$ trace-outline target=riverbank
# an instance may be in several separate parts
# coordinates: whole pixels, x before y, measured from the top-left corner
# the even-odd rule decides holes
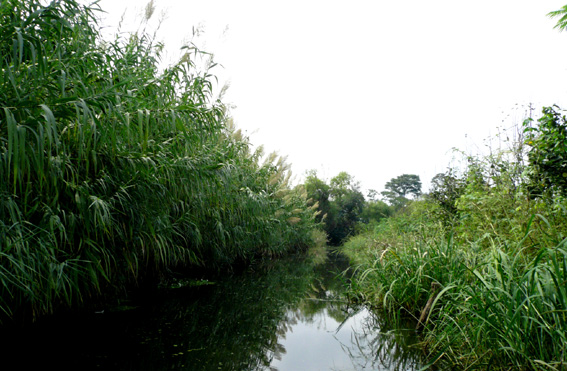
[[[567,219],[561,200],[530,200],[520,193],[512,194],[502,187],[492,186],[486,191],[475,191],[469,186],[458,199],[452,220],[431,198],[413,202],[395,216],[381,222],[360,235],[351,238],[342,249],[358,269],[351,286],[354,295],[361,301],[385,313],[393,322],[409,317],[417,324],[429,300],[431,307],[420,325],[421,347],[427,355],[428,363],[442,369],[541,370],[563,370],[567,364],[567,241],[566,237]]]
[[[103,39],[97,17],[101,10],[96,3],[86,6],[74,0],[48,2],[9,0],[0,3],[0,62],[4,77],[0,82],[0,323],[33,321],[54,313],[83,309],[94,310],[129,290],[156,283],[172,272],[204,269],[229,271],[234,264],[245,264],[262,257],[276,257],[304,249],[313,244],[315,208],[308,205],[303,188],[290,185],[290,166],[277,154],[265,155],[259,145],[254,151],[248,139],[234,125],[228,108],[213,91],[213,56],[189,45],[176,63],[161,67],[162,45],[141,29],[133,35],[117,34]],[[150,4],[145,16],[151,18]]]

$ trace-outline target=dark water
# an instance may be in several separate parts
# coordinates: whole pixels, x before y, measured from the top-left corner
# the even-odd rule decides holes
[[[342,296],[346,279],[337,275],[348,266],[341,256],[332,255],[326,264],[316,266],[298,258],[274,262],[242,274],[219,278],[214,284],[170,289],[144,304],[129,309],[47,321],[18,332],[0,334],[0,354],[5,370],[29,369],[33,367],[84,370],[382,370],[414,370],[419,368],[418,354],[411,346],[414,341],[412,330],[388,329],[386,321],[372,315],[366,308],[350,305]]]

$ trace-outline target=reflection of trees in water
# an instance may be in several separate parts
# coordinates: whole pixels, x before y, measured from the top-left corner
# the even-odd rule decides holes
[[[289,308],[284,321],[289,325],[294,325],[301,322],[308,324],[314,324],[319,329],[325,327],[325,323],[315,323],[325,321],[327,316],[333,318],[336,322],[340,323],[348,317],[349,313],[349,305],[341,295],[344,290],[344,284],[340,281],[335,279],[336,273],[326,270],[331,273],[324,277],[315,277],[310,284],[304,295],[303,299],[293,306]]]
[[[338,266],[336,265],[337,259],[331,259],[323,266],[314,267],[313,274],[302,277],[304,284],[299,300],[295,300],[287,303],[285,313],[278,324],[276,332],[277,336],[276,344],[269,349],[267,358],[281,360],[286,353],[285,345],[281,344],[286,338],[287,333],[293,331],[293,327],[300,322],[313,325],[319,329],[328,327],[326,322],[329,317],[340,323],[349,317],[353,310],[341,295],[346,286],[345,281],[337,278],[341,271],[347,268],[348,262],[344,260],[340,261]],[[269,370],[275,370],[275,368],[266,366]]]
[[[313,266],[301,260],[273,262],[263,269],[219,280],[215,285],[175,290],[156,301],[156,305],[147,309],[134,325],[120,324],[133,328],[129,341],[137,343],[138,351],[136,357],[131,357],[127,360],[120,359],[120,369],[153,370],[256,370],[268,368],[273,359],[281,358],[286,351],[280,339],[294,322],[285,321],[288,310],[296,306],[305,296],[315,276]],[[109,362],[103,362],[102,367],[108,366]]]
[[[340,296],[344,290],[339,280],[339,286],[332,287],[338,283],[316,277],[305,292],[305,298],[294,306],[290,306],[284,318],[278,326],[278,342],[285,341],[287,333],[293,330],[293,326],[301,322],[319,329],[333,329],[336,323],[341,324],[333,330],[337,333],[345,326],[351,327],[347,330],[351,333],[349,342],[341,341],[337,335],[335,339],[339,342],[344,353],[348,355],[354,369],[393,370],[418,370],[421,364],[418,351],[410,347],[417,341],[413,330],[405,332],[398,329],[383,330],[388,328],[387,323],[382,319],[371,314],[363,307],[351,305]],[[282,346],[283,352],[274,351],[274,359],[280,360],[286,349]],[[335,321],[328,323],[331,317]]]
[[[101,369],[170,370],[256,370],[269,369],[273,360],[280,360],[287,353],[283,343],[288,332],[301,321],[322,327],[329,316],[340,324],[356,311],[339,296],[344,289],[345,282],[335,278],[344,267],[329,266],[315,267],[302,260],[294,260],[273,262],[263,269],[221,279],[214,285],[173,290],[148,300],[149,304],[132,311],[99,315],[88,331],[83,331],[85,337],[101,339],[88,347],[81,347],[81,357]],[[372,349],[379,349],[379,345],[364,340],[364,335],[370,339],[375,333],[371,330],[361,336],[358,343],[367,344],[359,350],[348,345],[349,354],[359,353],[373,357]],[[80,339],[79,330],[73,340],[78,344],[89,340]]]
[[[341,343],[344,352],[349,355],[353,365],[358,369],[387,370],[397,371],[416,370],[421,367],[420,356],[418,350],[412,347],[416,342],[416,337],[413,330],[409,330],[393,329],[389,331],[383,331],[387,326],[384,320],[374,315],[364,316],[362,325],[352,332],[350,344]]]

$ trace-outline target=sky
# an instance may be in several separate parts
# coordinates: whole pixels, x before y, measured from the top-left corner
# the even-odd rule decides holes
[[[403,174],[419,174],[426,192],[434,175],[445,170],[459,157],[452,149],[457,148],[467,154],[484,153],[495,143],[486,139],[523,122],[531,103],[535,118],[543,106],[567,106],[567,33],[553,29],[556,22],[545,15],[566,5],[567,0],[479,0],[474,2],[459,0],[348,0],[225,1],[205,0],[155,0],[156,10],[146,29],[151,30],[162,20],[156,37],[166,46],[166,61],[174,62],[181,54],[180,47],[190,41],[212,54],[219,65],[211,71],[219,77],[219,85],[230,84],[223,101],[232,106],[231,113],[237,126],[249,137],[253,145],[263,145],[267,152],[275,151],[287,157],[298,183],[309,169],[317,170],[319,178],[329,180],[343,170],[355,177],[363,189],[383,190],[386,181]],[[123,14],[122,31],[139,29],[146,2],[138,0],[100,0],[99,5],[107,12],[101,22],[108,34],[114,32]]]

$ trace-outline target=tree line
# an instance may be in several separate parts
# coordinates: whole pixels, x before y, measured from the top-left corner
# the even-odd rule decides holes
[[[350,237],[361,231],[369,225],[377,223],[383,219],[391,216],[406,206],[412,198],[416,198],[421,195],[421,182],[418,175],[406,174],[393,178],[385,184],[385,191],[381,192],[382,199],[378,199],[378,192],[373,189],[368,190],[367,199],[362,193],[360,185],[351,175],[344,171],[332,178],[328,182],[319,178],[315,169],[308,172],[303,186],[307,194],[308,202],[319,211],[315,219],[320,224],[327,235],[329,243],[334,246],[339,246]]]

